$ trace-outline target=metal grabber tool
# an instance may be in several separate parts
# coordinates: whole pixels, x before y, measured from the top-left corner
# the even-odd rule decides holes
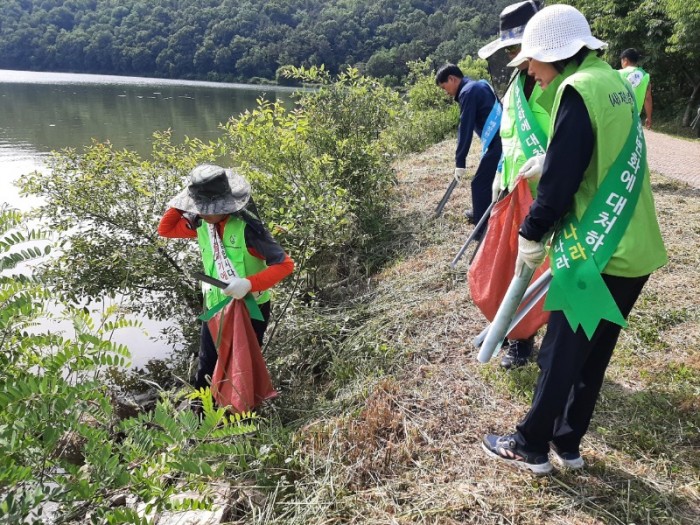
[[[491,203],[482,216],[464,243],[451,263],[450,266],[454,269],[464,254],[471,242],[478,238],[478,244],[469,262],[471,263],[478,249],[480,242],[484,239],[485,234],[486,224],[490,217],[491,212],[495,204],[502,199],[508,192],[505,188],[499,195],[497,201]]]
[[[436,209],[435,214],[435,218],[439,218],[442,213],[444,208],[452,194],[457,185],[460,181],[458,177],[454,176],[452,180],[448,186]]]

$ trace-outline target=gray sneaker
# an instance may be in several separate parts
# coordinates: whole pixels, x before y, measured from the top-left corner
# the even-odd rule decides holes
[[[557,449],[553,442],[550,446],[550,450],[555,460],[562,466],[569,469],[581,469],[586,464],[578,451],[572,452],[565,452]]]
[[[535,453],[527,451],[519,446],[512,435],[507,435],[503,436],[491,434],[486,434],[482,440],[482,447],[489,457],[505,462],[515,467],[528,470],[538,475],[543,475],[551,473],[553,468],[546,453]]]

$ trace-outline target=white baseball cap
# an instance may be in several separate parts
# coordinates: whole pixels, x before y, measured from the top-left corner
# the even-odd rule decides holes
[[[592,36],[589,24],[583,14],[571,5],[557,4],[544,8],[535,14],[526,25],[519,54],[507,66],[516,67],[526,60],[533,58],[539,61],[550,63],[572,57],[583,47],[595,50],[607,47],[606,43]]]

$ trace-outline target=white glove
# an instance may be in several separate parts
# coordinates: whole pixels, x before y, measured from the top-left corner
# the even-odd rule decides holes
[[[502,173],[496,172],[492,186],[492,202],[497,202],[500,194],[503,189],[502,184]]]
[[[455,168],[454,173],[454,177],[459,183],[461,180],[461,178],[466,177],[466,168]]]
[[[518,175],[526,179],[536,178],[539,179],[542,174],[545,158],[545,154],[540,155],[528,159],[519,171]]]
[[[234,277],[228,285],[223,291],[224,294],[235,299],[241,299],[246,296],[247,293],[250,292],[252,286],[250,280],[242,278]]]
[[[515,266],[515,276],[521,276],[525,266],[529,267],[532,271],[536,269],[543,263],[546,254],[543,242],[529,240],[519,235],[518,238],[518,253]]]

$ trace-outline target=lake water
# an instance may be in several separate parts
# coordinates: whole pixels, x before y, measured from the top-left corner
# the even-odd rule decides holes
[[[126,148],[148,156],[153,132],[172,129],[174,141],[179,142],[186,137],[208,140],[220,136],[219,126],[230,118],[256,106],[259,99],[290,101],[293,90],[288,88],[207,82],[183,81],[98,75],[29,72],[0,70],[0,196],[0,203],[6,202],[25,211],[38,203],[29,199],[21,199],[13,182],[24,174],[37,170],[46,171],[46,158],[51,151],[69,147],[79,150],[93,140],[108,141],[118,149]],[[135,329],[118,334],[117,339],[131,347],[135,366],[141,366],[154,357],[165,357],[169,351],[162,342],[152,340]],[[158,323],[146,321],[148,336],[155,336],[161,327]]]

